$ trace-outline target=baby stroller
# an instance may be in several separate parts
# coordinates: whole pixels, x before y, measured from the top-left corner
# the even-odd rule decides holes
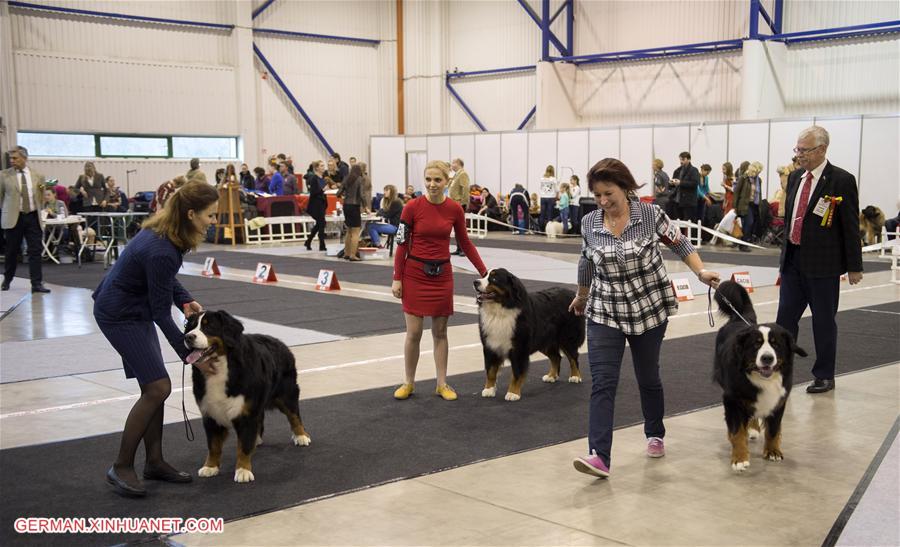
[[[775,246],[780,246],[784,243],[785,219],[777,216],[779,206],[778,202],[767,203],[769,213],[767,216],[769,221],[766,229],[763,235],[762,241],[767,244]]]

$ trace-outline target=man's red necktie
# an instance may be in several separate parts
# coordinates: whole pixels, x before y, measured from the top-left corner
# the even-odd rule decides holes
[[[790,235],[790,242],[795,245],[800,245],[803,222],[804,217],[808,208],[809,197],[811,192],[811,187],[813,175],[808,171],[801,191],[797,208]]]

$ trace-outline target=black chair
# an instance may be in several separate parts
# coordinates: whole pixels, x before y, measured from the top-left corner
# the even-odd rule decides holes
[[[390,234],[387,238],[386,245],[389,249],[389,256],[393,258],[394,246],[395,234]]]

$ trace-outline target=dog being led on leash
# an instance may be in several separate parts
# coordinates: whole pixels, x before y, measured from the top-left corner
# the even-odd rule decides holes
[[[808,354],[795,343],[793,336],[785,329],[775,323],[757,324],[757,317],[748,293],[744,287],[732,281],[724,281],[718,287],[715,297],[720,313],[728,317],[727,323],[720,328],[716,337],[714,367],[714,380],[723,388],[723,403],[729,439],[732,445],[731,462],[733,471],[742,472],[748,469],[750,464],[748,439],[759,435],[760,422],[764,423],[765,441],[762,457],[773,462],[783,460],[781,445],[781,425],[786,403],[792,388],[793,359],[794,353],[804,357]]]

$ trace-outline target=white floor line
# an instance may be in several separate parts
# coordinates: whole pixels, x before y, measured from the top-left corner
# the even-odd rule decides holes
[[[857,311],[862,311],[866,312],[879,313],[896,315],[900,315],[900,312],[895,312],[883,310],[877,310],[862,308],[857,308]]]
[[[0,420],[5,419],[74,409],[139,398],[139,394],[134,394],[110,398],[76,403],[46,408],[0,414]],[[299,375],[351,367],[360,366],[403,358],[402,354],[379,358],[342,363],[298,371]],[[842,293],[854,292],[894,286],[891,282],[879,285],[843,290]],[[481,346],[481,342],[450,347],[449,351],[456,351]],[[670,319],[708,314],[707,310],[669,317]],[[778,300],[754,303],[755,306],[770,305],[778,302]],[[190,387],[172,389],[173,393],[184,390],[189,391]],[[422,350],[421,355],[433,354],[433,350]],[[856,310],[869,311],[879,311],[877,310],[868,310],[861,308],[851,308]]]

